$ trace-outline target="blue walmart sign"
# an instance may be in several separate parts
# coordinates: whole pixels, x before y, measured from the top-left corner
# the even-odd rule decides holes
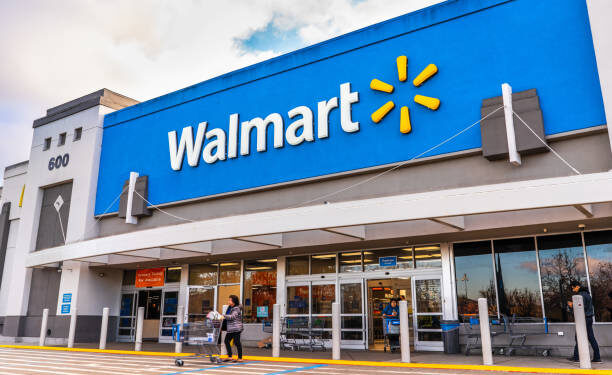
[[[573,0],[450,0],[442,4],[409,14],[261,63],[107,115],[105,121],[95,214],[101,214],[119,193],[131,170],[149,176],[149,200],[155,205],[300,180],[408,160],[446,139],[479,119],[482,99],[501,95],[501,84],[508,81],[516,92],[532,88],[538,89],[547,135],[606,123],[585,2]],[[476,127],[422,157],[481,147],[480,130]],[[117,202],[108,212],[119,210]]]

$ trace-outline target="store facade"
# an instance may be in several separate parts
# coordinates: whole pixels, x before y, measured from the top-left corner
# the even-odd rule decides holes
[[[598,332],[612,332],[608,285],[612,275],[612,138],[606,121],[610,100],[612,48],[606,40],[606,23],[591,15],[611,11],[595,1],[556,0],[553,12],[546,1],[465,0],[445,2],[141,103],[105,89],[53,108],[35,122],[30,161],[6,169],[1,201],[0,254],[4,263],[0,296],[0,320],[5,340],[23,340],[37,336],[43,307],[51,309],[51,339],[66,340],[68,316],[78,311],[77,341],[95,340],[103,306],[111,309],[110,339],[133,342],[137,307],[145,307],[145,339],[169,343],[180,305],[188,321],[202,320],[210,310],[221,310],[230,295],[240,296],[245,317],[244,341],[254,344],[268,336],[262,325],[271,319],[273,303],[281,304],[281,316],[306,322],[331,334],[331,302],[341,304],[342,344],[345,348],[380,349],[382,340],[381,311],[392,297],[408,300],[413,345],[416,350],[442,350],[440,321],[474,314],[478,297],[489,299],[490,313],[547,319],[561,335],[541,341],[565,351],[573,345],[573,327],[567,307],[569,282],[579,279],[594,295]],[[500,85],[505,82],[512,84],[515,130],[521,165],[510,165]],[[604,350],[612,351],[612,343],[600,338]]]

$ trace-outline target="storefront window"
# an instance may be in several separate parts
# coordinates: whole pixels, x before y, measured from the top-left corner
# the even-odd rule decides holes
[[[535,249],[535,242],[533,237],[499,240],[494,240],[495,262],[495,268],[497,283],[498,298],[500,313],[507,315],[515,314],[520,317],[542,317],[541,298],[538,278],[537,261]]]
[[[577,280],[586,286],[586,279],[585,264],[581,237],[579,233],[562,235],[537,237],[538,245],[543,296],[545,305],[546,317],[553,322],[568,322],[573,321],[573,315],[568,307],[568,302],[572,297],[573,293],[570,289],[570,283]]]
[[[599,322],[612,322],[612,231],[598,231],[584,233],[588,262],[592,296],[595,310],[595,320]]]
[[[265,320],[272,320],[273,306],[276,302],[276,285],[277,281],[276,266],[276,259],[265,259],[257,261],[245,261],[243,307],[244,305],[244,323],[256,323]]]
[[[387,270],[406,269],[413,268],[413,262],[412,247],[407,248],[396,248],[366,251],[364,253],[364,267],[365,271]]]
[[[189,285],[217,285],[217,276],[218,264],[201,264],[199,265],[189,265]]]
[[[487,298],[489,309],[489,313],[493,315],[497,315],[495,286],[492,263],[491,246],[491,241],[480,241],[482,242],[457,243],[453,245],[455,268],[457,294],[458,308],[458,313],[462,315],[478,313],[478,298]]]
[[[241,280],[240,263],[238,260],[238,262],[234,262],[220,263],[219,272],[219,284],[225,284],[240,283]]]
[[[286,258],[286,269],[287,275],[291,276],[298,275],[309,275],[309,256],[298,256],[296,257],[290,257]]]
[[[305,286],[291,286],[287,288],[287,314],[292,315],[309,314],[309,288],[306,284]]]
[[[313,274],[336,273],[336,254],[323,254],[321,255],[313,255],[311,258],[311,269],[312,267],[311,273]]]
[[[340,253],[339,263],[340,265],[340,272],[362,272],[362,261],[361,257],[362,255],[360,251],[354,251],[352,252]]]
[[[312,285],[312,314],[332,314],[332,304],[335,300],[335,284],[327,284],[323,285]]]
[[[417,268],[422,268],[441,267],[441,250],[439,245],[430,245],[428,246],[418,246],[414,248],[415,260]]]
[[[181,276],[181,267],[168,267],[167,269],[166,267],[165,278],[165,283],[176,283],[180,282]]]

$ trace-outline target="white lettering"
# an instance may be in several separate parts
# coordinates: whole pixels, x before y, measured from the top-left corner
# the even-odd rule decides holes
[[[220,128],[212,129],[206,133],[206,139],[209,140],[214,137],[216,137],[214,140],[207,142],[204,148],[203,154],[203,158],[205,162],[211,164],[219,160],[225,160],[226,158],[225,148],[226,140],[226,135],[224,131]],[[213,150],[215,151],[213,154]]]
[[[317,115],[318,116],[317,123],[317,135],[319,139],[326,138],[329,136],[329,114],[331,110],[338,107],[338,97],[334,97],[326,101],[322,101],[318,102]]]
[[[231,114],[230,117],[229,129],[228,152],[228,158],[237,158],[238,138],[238,134],[239,114]]]
[[[293,118],[300,115],[303,117],[295,121],[287,127],[286,134],[287,143],[291,145],[298,145],[305,141],[314,141],[313,130],[313,114],[309,107],[304,106],[300,106],[293,109],[288,112],[289,117]],[[299,128],[302,128],[302,132],[298,137],[297,133]]]
[[[349,133],[359,131],[359,122],[353,122],[351,114],[351,105],[359,101],[359,92],[351,92],[350,83],[343,83],[340,87],[340,93],[341,126],[344,131]]]
[[[172,131],[168,133],[170,160],[172,169],[177,171],[181,170],[185,151],[187,152],[188,164],[192,167],[197,167],[199,162],[199,158],[202,146],[204,135],[206,131],[207,123],[202,121],[198,126],[195,142],[193,136],[193,130],[191,126],[183,128],[179,144],[177,148],[177,131]]]
[[[240,143],[240,154],[244,156],[250,154],[250,133],[253,128],[257,128],[257,151],[262,152],[266,151],[266,139],[267,127],[269,124],[273,124],[274,130],[274,148],[279,148],[283,147],[283,120],[279,113],[272,113],[264,119],[258,117],[242,123]]]

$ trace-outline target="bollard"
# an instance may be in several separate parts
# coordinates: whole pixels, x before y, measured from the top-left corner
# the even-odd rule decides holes
[[[272,343],[272,357],[280,357],[280,328],[281,330],[280,323],[280,308],[279,304],[273,304],[273,321],[272,326],[273,324]]]
[[[99,349],[102,350],[106,349],[107,337],[108,323],[109,311],[109,307],[104,307],[103,310],[100,335]]]
[[[400,340],[401,358],[401,362],[410,363],[410,352],[409,329],[409,323],[408,308],[407,301],[403,300],[399,302],[400,333]]]
[[[74,344],[76,327],[77,317],[77,310],[78,309],[74,308],[71,315],[70,322],[69,330],[68,343],[68,348],[73,348]]]
[[[332,305],[332,360],[340,360],[341,355],[340,354],[341,328],[340,305],[338,302],[333,302]]]
[[[137,317],[136,335],[135,344],[135,351],[141,351],[142,349],[142,336],[143,332],[144,316],[144,307],[140,307],[138,308]]]
[[[581,295],[574,295],[572,298],[574,315],[576,334],[576,339],[578,347],[579,360],[581,369],[591,369],[591,364],[588,338],[586,328],[586,321],[584,309],[583,298]]]
[[[43,312],[41,324],[41,328],[39,342],[39,346],[44,346],[45,344],[47,331],[47,327],[49,310],[50,309],[46,308],[42,310],[44,311]]]
[[[180,304],[177,309],[177,322],[176,322],[179,328],[179,333],[183,329],[184,315],[184,307]],[[178,339],[175,343],[175,352],[177,353],[181,353],[182,351],[182,342]]]
[[[220,352],[222,356],[226,356],[228,354],[225,345],[221,345],[221,349]],[[227,312],[228,305],[222,305],[221,312],[222,315],[225,315],[226,310]],[[220,339],[223,344],[225,337],[223,333],[224,332],[220,332],[220,336],[224,336]]]
[[[478,303],[479,321],[481,336],[483,363],[485,365],[493,365],[491,338],[489,322],[488,307],[487,298],[479,298]]]

